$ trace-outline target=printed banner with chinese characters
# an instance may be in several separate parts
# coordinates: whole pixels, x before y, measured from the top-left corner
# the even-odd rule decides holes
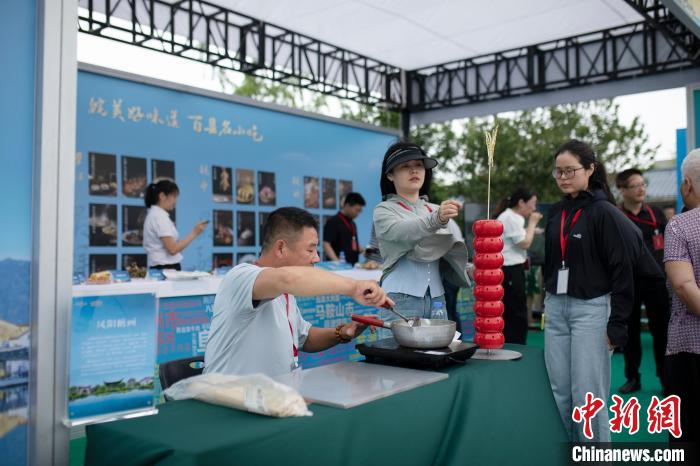
[[[200,296],[192,296],[165,298],[159,299],[158,336],[158,364],[178,359],[204,355],[209,332],[215,295],[204,295]]]
[[[125,294],[121,295],[81,297],[74,298],[72,308],[68,414],[70,419],[93,417],[121,412],[152,408],[154,397],[154,369],[156,365],[156,327],[157,301],[154,294]]]
[[[148,265],[143,244],[143,225],[148,212],[144,203],[145,191],[149,183],[165,180],[174,181],[180,189],[177,204],[169,214],[182,238],[198,223],[208,219],[207,228],[183,252],[182,266],[184,270],[210,270],[253,260],[260,251],[263,225],[270,212],[281,206],[297,206],[309,210],[321,225],[337,212],[348,192],[360,192],[369,207],[381,202],[377,183],[383,154],[397,136],[381,130],[366,129],[326,120],[230,101],[229,96],[201,95],[194,89],[187,92],[164,83],[155,85],[103,74],[103,71],[79,71],[78,80],[75,190],[74,271],[79,277],[106,270],[131,270],[138,277]],[[359,242],[364,245],[369,241],[372,216],[369,208],[356,219]]]

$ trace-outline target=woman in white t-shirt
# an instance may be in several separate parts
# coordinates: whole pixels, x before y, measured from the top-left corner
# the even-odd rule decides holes
[[[145,204],[148,209],[148,213],[144,222],[143,233],[143,246],[147,253],[149,268],[182,270],[180,263],[183,257],[181,253],[206,227],[208,220],[196,224],[191,233],[182,240],[178,240],[179,235],[175,226],[168,213],[174,209],[179,195],[179,188],[174,182],[167,180],[163,180],[148,185],[145,195]]]
[[[527,259],[527,250],[532,244],[537,224],[543,215],[536,211],[537,196],[527,188],[518,188],[511,195],[500,202],[496,212],[497,219],[502,223],[504,228],[503,235],[504,247],[503,251],[504,261],[504,281],[503,285],[505,292],[503,300],[505,309],[503,317],[505,322],[504,334],[506,343],[526,344],[528,325],[528,320],[525,283],[525,266]],[[527,229],[524,222],[528,219]]]

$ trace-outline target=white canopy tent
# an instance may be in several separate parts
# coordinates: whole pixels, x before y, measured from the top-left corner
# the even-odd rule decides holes
[[[91,4],[92,12],[104,13],[109,4],[109,16],[137,26],[123,27],[114,34],[105,33],[115,22],[80,25],[83,31],[241,71],[264,75],[260,70],[272,70],[273,79],[332,94],[402,110],[404,132],[411,125],[555,104],[615,96],[681,86],[700,80],[693,52],[680,43],[688,37],[687,30],[669,30],[665,7],[679,9],[675,0],[581,0],[515,0],[469,1],[439,0],[428,2],[413,0],[300,0],[295,2],[266,0],[110,0],[79,0],[83,10]],[[639,26],[660,19],[650,30]],[[687,28],[693,29],[681,12],[679,17]],[[206,59],[198,58],[207,49]]]
[[[437,64],[549,41],[640,21],[643,17],[621,0],[462,0],[435,0],[428,2],[417,0],[305,0],[295,1],[253,0],[213,0],[216,4],[287,28],[407,70],[411,70]]]

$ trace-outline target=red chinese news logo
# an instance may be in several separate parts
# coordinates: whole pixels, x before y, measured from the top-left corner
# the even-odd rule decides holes
[[[659,433],[666,429],[669,432],[676,438],[680,438],[682,434],[680,423],[680,407],[681,399],[676,395],[670,395],[660,402],[658,397],[653,396],[647,411],[648,421],[649,425],[648,429],[649,433]]]
[[[613,404],[610,408],[614,415],[613,418],[609,421],[610,427],[610,431],[616,433],[621,433],[623,427],[627,429],[629,434],[632,435],[638,432],[639,428],[639,417],[640,405],[636,397],[631,397],[627,402],[623,404],[623,399],[617,395],[612,395]]]
[[[585,437],[589,439],[593,439],[593,435],[591,425],[591,421],[595,416],[603,407],[605,403],[602,399],[594,397],[594,396],[591,392],[587,392],[585,397],[586,401],[582,407],[575,407],[572,414],[572,418],[574,422],[579,423],[584,422],[583,432]]]
[[[648,432],[652,434],[667,431],[676,438],[680,438],[682,434],[680,423],[680,398],[674,394],[662,400],[653,395],[647,410]],[[612,395],[613,405],[609,408],[613,415],[609,423],[611,432],[620,433],[623,428],[627,429],[629,434],[633,435],[639,431],[639,414],[642,407],[636,397],[632,397],[625,402],[619,395]],[[594,396],[591,392],[587,392],[584,405],[574,407],[572,414],[573,421],[579,424],[583,422],[583,434],[587,439],[592,440],[593,436],[591,421],[605,405],[603,400]]]

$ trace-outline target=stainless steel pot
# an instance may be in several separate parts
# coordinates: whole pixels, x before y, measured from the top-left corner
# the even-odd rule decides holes
[[[453,341],[456,330],[456,323],[453,321],[437,319],[421,319],[413,325],[402,320],[398,320],[386,322],[375,318],[357,315],[353,314],[351,318],[356,322],[368,325],[390,329],[395,339],[399,345],[411,348],[426,349],[442,348],[447,346]]]

